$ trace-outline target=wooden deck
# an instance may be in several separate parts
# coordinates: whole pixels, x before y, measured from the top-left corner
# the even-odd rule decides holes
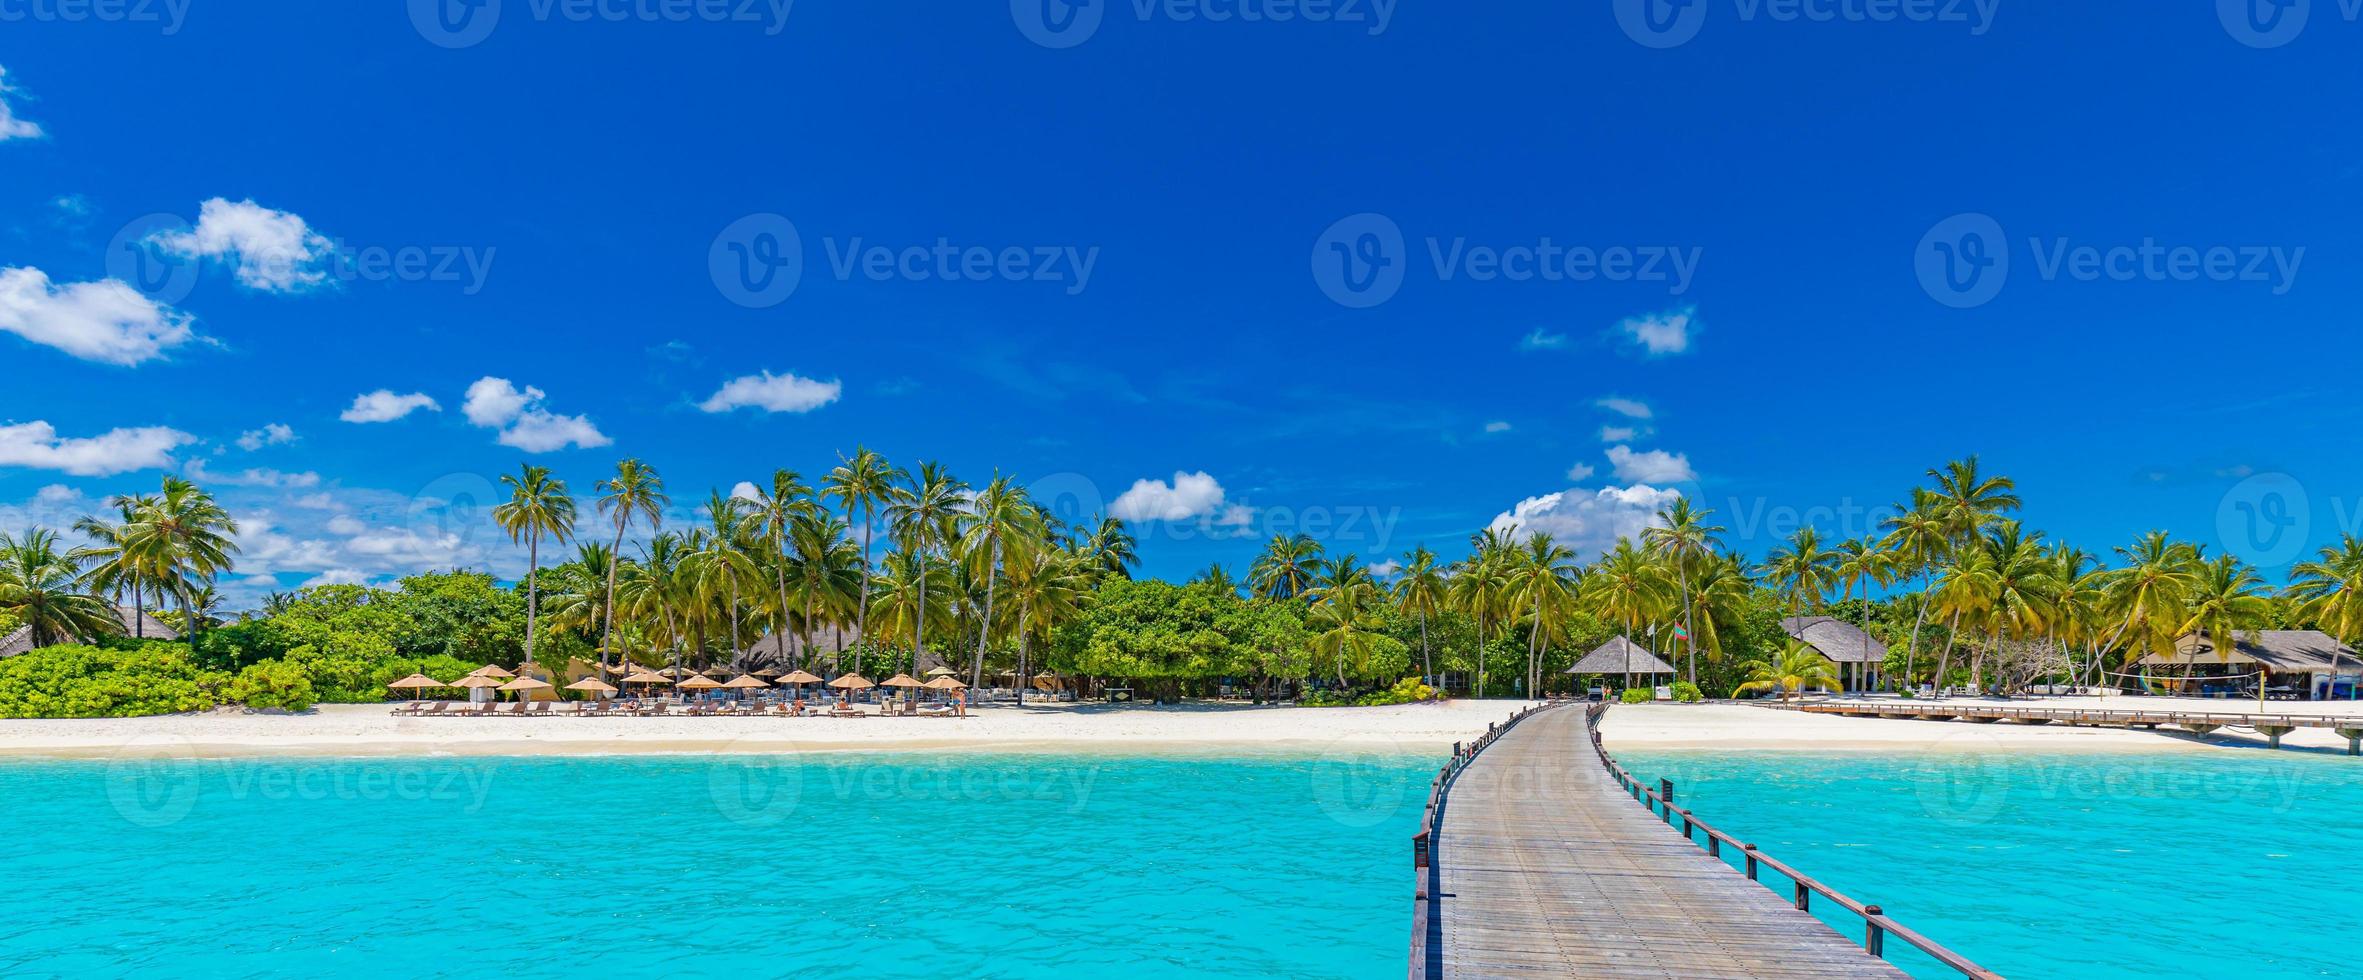
[[[2348,755],[2363,755],[2363,717],[2350,716],[2294,715],[2285,713],[2192,711],[2166,708],[2054,708],[2000,704],[1968,699],[1941,701],[1865,700],[1836,701],[1801,705],[1796,710],[1812,713],[1862,717],[1991,723],[2003,721],[2035,725],[2061,723],[2076,726],[2155,729],[2166,725],[2204,736],[2226,727],[2251,729],[2265,735],[2276,749],[2285,735],[2300,728],[2327,729],[2348,740]]]
[[[1462,769],[1443,802],[1432,851],[1438,888],[1433,940],[1426,949],[1428,975],[1479,977],[1696,978],[1906,977],[1904,973],[1735,870],[1661,822],[1617,785],[1596,759],[1583,709],[1570,707],[1539,711],[1504,734]]]

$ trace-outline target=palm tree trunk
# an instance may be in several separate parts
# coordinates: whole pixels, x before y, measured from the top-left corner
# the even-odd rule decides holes
[[[1686,667],[1686,680],[1695,686],[1696,682],[1696,634],[1693,619],[1693,601],[1687,586],[1687,565],[1678,554],[1675,560],[1678,571],[1678,578],[1683,597],[1684,609],[1683,625]]]
[[[539,530],[537,528],[528,534],[529,554],[527,635],[525,639],[525,661],[529,666],[535,662],[536,627],[538,606],[537,582],[538,570],[538,550]]]
[[[1949,661],[1953,646],[1958,634],[1959,611],[1956,611],[1952,616],[1948,625],[1948,634],[1946,644],[1935,679],[1936,686],[1941,691],[1945,685],[1946,674],[1949,669]]]
[[[1440,679],[1435,676],[1429,642],[1428,617],[1424,611],[1420,617],[1422,647],[1423,671],[1429,681],[1437,681],[1439,689],[1441,685]]]
[[[779,599],[779,604],[774,634],[780,646],[785,662],[789,599],[786,575],[787,556],[785,538],[775,524],[774,530],[775,562],[775,576]],[[806,629],[809,630],[809,599],[806,606]],[[805,645],[801,653],[809,653],[809,638],[807,634]]]
[[[1923,589],[1915,619],[1914,627],[1907,645],[1907,663],[1904,683],[1910,686],[1916,663],[1916,644],[1925,620],[1932,583],[1932,575],[1924,569],[1923,578]]]
[[[856,643],[867,641],[869,635],[866,629],[866,614],[873,583],[872,576],[872,548],[875,536],[875,503],[865,500],[864,511],[863,580],[857,608]],[[865,646],[857,646],[856,673],[860,672],[864,666]]]
[[[988,568],[987,594],[972,666],[971,687],[981,686],[982,669],[994,606],[998,564],[1000,559],[1001,543],[998,533],[994,537]]]
[[[608,555],[605,590],[606,594],[603,612],[603,625],[598,654],[603,670],[607,667],[614,617],[614,602],[620,547],[628,521],[628,512],[619,507],[616,536]]]
[[[1022,707],[1024,691],[1030,682],[1028,659],[1029,648],[1030,608],[1021,612],[1015,693],[1017,704]]]
[[[915,549],[913,559],[916,568],[917,588],[917,608],[914,623],[914,643],[909,672],[915,676],[919,671],[919,664],[924,645],[927,572],[923,549]]]

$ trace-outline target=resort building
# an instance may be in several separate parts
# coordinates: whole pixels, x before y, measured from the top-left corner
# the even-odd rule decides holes
[[[1579,660],[1563,673],[1570,675],[1623,675],[1626,687],[1632,687],[1635,675],[1670,677],[1678,672],[1676,668],[1645,648],[1620,635],[1613,638]]]
[[[121,625],[121,636],[151,639],[176,640],[180,638],[178,632],[154,616],[130,605],[116,605],[115,612]],[[31,625],[24,625],[0,638],[0,659],[18,656],[35,649]],[[70,636],[58,639],[61,644],[89,643],[91,638]]]
[[[1889,651],[1886,645],[1860,628],[1832,616],[1784,617],[1780,622],[1782,629],[1792,638],[1802,642],[1838,668],[1840,676],[1850,690],[1863,691],[1875,687]]]
[[[2192,633],[2180,637],[2172,654],[2153,653],[2135,661],[2136,669],[2145,669],[2140,676],[2151,687],[2171,687],[2183,693],[2227,695],[2254,692],[2255,674],[2262,671],[2266,694],[2317,700],[2352,697],[2363,669],[2363,655],[2319,630],[2266,630],[2238,636],[2233,650],[2223,653],[2207,635]],[[2146,669],[2160,669],[2166,672],[2152,677]]]

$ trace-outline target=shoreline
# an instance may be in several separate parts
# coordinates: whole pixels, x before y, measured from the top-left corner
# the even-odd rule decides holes
[[[412,718],[391,715],[390,705],[328,705],[298,716],[229,711],[119,719],[0,720],[0,763],[153,759],[347,758],[351,759],[590,758],[888,753],[1290,758],[1395,756],[1444,758],[1453,743],[1471,740],[1529,702],[1462,700],[1382,707],[1290,708],[1221,704],[1171,706],[1072,704],[979,707],[967,718]],[[2207,736],[2139,730],[1857,718],[1805,713],[1750,703],[1617,705],[1604,718],[1600,731],[1611,753],[2030,754],[2132,755],[2267,750],[2263,735],[2224,730]],[[2345,741],[2324,730],[2302,729],[2286,737],[2283,750],[2300,755],[2345,754]],[[2307,713],[2363,716],[2363,703],[2309,704]],[[2062,698],[2043,702],[2071,708],[2096,699]],[[2226,706],[2192,699],[2192,708]],[[2144,699],[2149,706],[2167,706],[2168,699]]]

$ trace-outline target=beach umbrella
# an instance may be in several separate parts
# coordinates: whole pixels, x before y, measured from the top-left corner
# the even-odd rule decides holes
[[[872,688],[877,685],[858,674],[846,674],[827,682],[827,686],[843,690],[859,690]]]
[[[791,672],[778,678],[778,683],[802,685],[822,682],[821,678],[800,669]]]
[[[737,689],[754,689],[767,688],[771,685],[755,677],[747,675],[741,675],[721,684],[722,688]]]
[[[942,676],[934,679],[922,685],[927,688],[941,690],[962,690],[968,686],[954,677]]]
[[[448,686],[471,689],[490,688],[497,688],[503,685],[503,680],[487,676],[471,674]]]
[[[776,680],[782,676],[780,671],[772,668],[764,668],[753,672],[751,676],[767,680]]]
[[[930,678],[936,678],[950,676],[956,676],[958,672],[946,666],[938,666],[926,672],[926,676]]]
[[[469,676],[483,676],[497,678],[504,680],[514,678],[515,674],[496,664],[488,664],[472,672]]]
[[[518,700],[526,700],[525,696],[528,692],[551,689],[552,685],[545,681],[530,677],[520,677],[498,686],[497,690],[513,692],[519,695]]]
[[[722,683],[701,675],[692,674],[689,678],[680,682],[678,688],[686,690],[706,690],[724,687]]]
[[[643,670],[624,677],[624,683],[663,684],[668,685],[672,683],[671,679],[657,672]]]
[[[710,678],[717,679],[727,678],[732,676],[732,671],[719,666],[711,667],[702,672],[706,676]]]
[[[566,686],[566,690],[586,692],[599,696],[611,696],[619,692],[617,688],[598,680],[590,678],[586,678]]]
[[[391,683],[387,686],[394,691],[419,691],[429,689],[445,687],[444,683],[419,673],[415,673]]]
[[[898,673],[880,684],[880,686],[905,688],[924,687],[924,683],[912,678],[905,674]]]

